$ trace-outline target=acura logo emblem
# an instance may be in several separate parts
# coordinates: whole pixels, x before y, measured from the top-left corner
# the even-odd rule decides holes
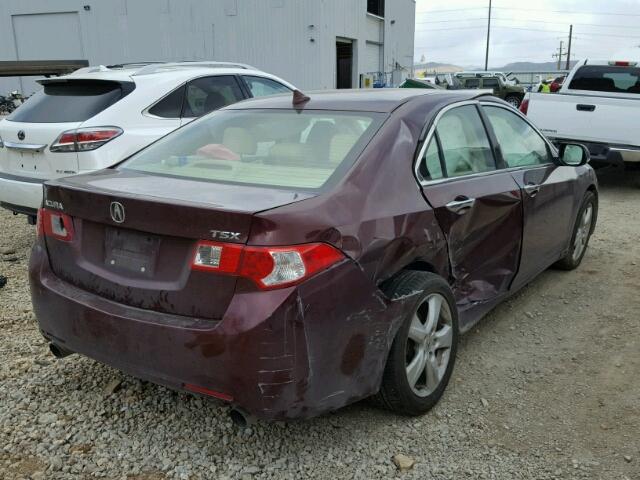
[[[23,140],[25,139],[25,134],[24,130],[19,130],[17,134],[18,139],[22,141]]]
[[[110,212],[112,220],[116,223],[123,223],[125,219],[125,211],[124,207],[121,203],[117,202],[112,202],[110,206]]]

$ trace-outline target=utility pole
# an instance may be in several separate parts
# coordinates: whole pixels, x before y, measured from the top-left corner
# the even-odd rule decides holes
[[[567,56],[566,65],[566,70],[570,70],[571,66],[570,64],[571,60],[572,37],[573,26],[574,25],[570,25],[569,37],[568,46]]]
[[[489,70],[488,69],[489,48],[490,40],[491,17],[492,9],[492,0],[489,0],[488,20],[487,35],[486,46],[485,67],[485,71]]]
[[[567,54],[563,54],[563,47],[564,41],[562,40],[561,39],[558,53],[553,54],[553,57],[557,57],[558,58],[557,63],[557,69],[560,70],[561,68],[562,61],[562,57]]]

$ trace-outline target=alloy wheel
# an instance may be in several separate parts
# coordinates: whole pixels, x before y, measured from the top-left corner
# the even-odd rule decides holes
[[[515,108],[518,109],[520,105],[520,102],[518,98],[514,97],[508,97],[506,100],[507,102]]]
[[[580,219],[578,227],[576,231],[573,249],[572,259],[577,262],[581,257],[586,247],[589,237],[592,225],[593,215],[593,204],[588,204],[583,213]]]
[[[408,334],[406,345],[406,374],[409,385],[415,394],[421,397],[429,396],[438,388],[445,374],[450,358],[453,339],[453,326],[450,308],[446,300],[441,294],[433,293],[425,298],[414,313]]]

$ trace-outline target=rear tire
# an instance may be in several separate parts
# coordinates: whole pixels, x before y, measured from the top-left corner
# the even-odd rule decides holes
[[[433,273],[413,271],[403,271],[384,288],[391,298],[403,297],[419,292],[416,296],[414,306],[406,316],[393,341],[383,375],[381,388],[375,399],[376,403],[397,413],[413,416],[422,415],[431,409],[442,396],[451,376],[455,362],[458,338],[458,318],[456,304],[451,290],[446,281]]]
[[[519,108],[521,104],[521,100],[518,96],[512,95],[505,97],[505,101],[515,108],[515,110]]]
[[[554,266],[559,269],[566,270],[572,270],[577,268],[580,264],[587,250],[590,237],[594,229],[597,216],[597,202],[595,194],[591,191],[587,191],[577,215],[571,239],[570,247],[565,257],[558,261]]]

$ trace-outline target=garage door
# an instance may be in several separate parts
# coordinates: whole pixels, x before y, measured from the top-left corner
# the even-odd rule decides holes
[[[370,73],[381,72],[382,70],[381,66],[382,62],[382,46],[376,43],[370,42],[366,42],[365,46],[364,59],[362,71],[364,73]]]
[[[83,46],[78,12],[52,13],[17,15],[12,15],[12,22],[17,54],[17,60],[71,60],[84,59],[85,55]],[[40,88],[31,77],[21,77],[22,93],[29,94]]]

